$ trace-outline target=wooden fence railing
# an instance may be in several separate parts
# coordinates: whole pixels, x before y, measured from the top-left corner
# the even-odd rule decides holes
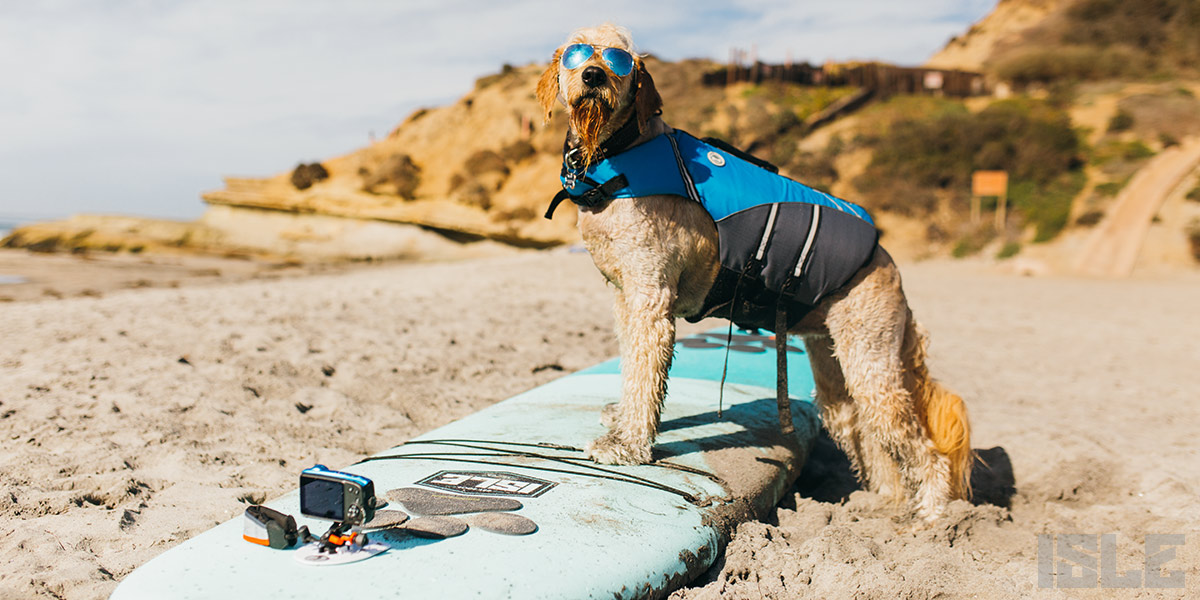
[[[816,66],[805,63],[785,65],[778,65],[756,62],[748,66],[737,65],[724,67],[703,75],[704,85],[723,86],[741,82],[761,83],[774,81],[817,86],[844,86],[864,88],[872,91],[877,98],[900,94],[925,94],[964,97],[989,94],[983,74],[971,72],[917,67],[902,67],[880,63],[856,63]]]

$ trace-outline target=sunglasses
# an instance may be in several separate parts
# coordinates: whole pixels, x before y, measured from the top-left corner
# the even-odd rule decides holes
[[[628,52],[619,48],[601,47],[600,56],[612,72],[619,77],[624,77],[632,71],[634,64],[633,56]],[[598,48],[589,44],[577,43],[569,46],[562,52],[561,63],[563,67],[569,70],[576,69],[590,59]]]

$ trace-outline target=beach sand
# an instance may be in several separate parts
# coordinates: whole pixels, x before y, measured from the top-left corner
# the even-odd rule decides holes
[[[101,297],[111,292],[129,289],[156,288],[220,284],[250,280],[271,280],[322,273],[343,272],[377,265],[370,262],[304,262],[284,259],[270,260],[181,253],[177,254],[142,254],[95,252],[72,254],[33,252],[21,249],[0,248],[0,303],[7,302],[78,297]]]
[[[0,597],[103,598],[123,576],[156,555],[259,502],[295,488],[297,471],[316,462],[341,466],[616,353],[608,291],[585,253],[526,252],[456,263],[392,265],[274,280],[252,279],[119,289],[59,300],[38,292],[0,306]],[[873,494],[857,490],[844,459],[825,438],[799,480],[769,519],[740,526],[724,556],[704,578],[675,593],[676,598],[861,598],[1194,597],[1200,588],[1200,402],[1200,273],[1127,281],[1015,277],[972,262],[927,262],[902,266],[913,311],[930,332],[933,373],[966,398],[974,426],[974,446],[988,463],[975,480],[978,504],[957,501],[938,524],[917,529]],[[1166,569],[1183,571],[1188,590],[1038,589],[1038,534],[1115,534],[1119,571],[1141,570],[1146,534],[1185,534]]]

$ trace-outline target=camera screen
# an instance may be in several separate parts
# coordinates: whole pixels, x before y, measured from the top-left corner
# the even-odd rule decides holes
[[[342,483],[302,476],[300,490],[300,510],[302,514],[313,517],[338,521],[344,517],[344,498]]]

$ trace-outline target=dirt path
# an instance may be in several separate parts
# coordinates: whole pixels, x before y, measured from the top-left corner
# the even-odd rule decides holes
[[[1186,140],[1179,146],[1166,149],[1138,172],[1118,197],[1113,207],[1087,240],[1075,263],[1075,270],[1081,274],[1102,277],[1125,277],[1131,273],[1155,215],[1171,192],[1177,188],[1183,178],[1200,165],[1200,138],[1193,137]]]

